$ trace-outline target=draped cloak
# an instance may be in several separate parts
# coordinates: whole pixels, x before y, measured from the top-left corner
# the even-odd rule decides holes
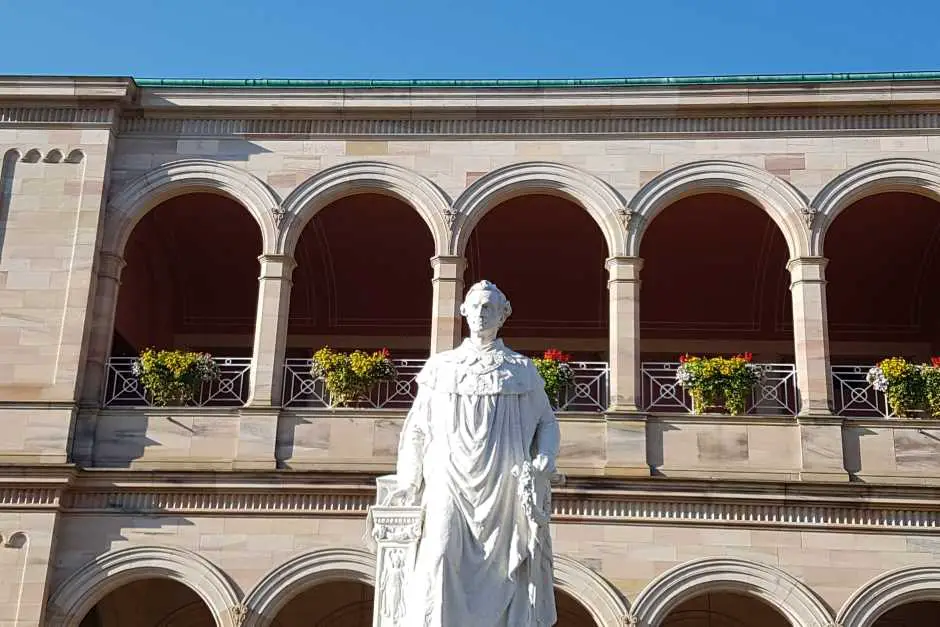
[[[548,627],[556,623],[548,516],[551,507],[549,478],[543,473],[530,472],[533,456],[543,452],[553,463],[559,446],[558,425],[544,389],[544,382],[529,359],[506,348],[500,339],[480,349],[467,339],[459,348],[432,356],[417,378],[418,393],[401,432],[397,473],[399,485],[421,486],[420,501],[425,509],[423,534],[418,546],[414,573],[407,582],[405,609],[401,627]]]

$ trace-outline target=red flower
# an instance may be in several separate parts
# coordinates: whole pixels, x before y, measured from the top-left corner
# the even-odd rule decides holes
[[[389,350],[386,348],[382,348],[379,352],[383,357],[387,358],[391,355],[390,354]]]
[[[940,367],[940,357],[931,357],[931,363],[933,367]]]
[[[689,355],[686,353],[679,356],[679,362],[681,363],[685,363],[689,360]]]
[[[543,355],[543,359],[565,363],[570,361],[571,357],[557,349],[552,348],[545,351]]]

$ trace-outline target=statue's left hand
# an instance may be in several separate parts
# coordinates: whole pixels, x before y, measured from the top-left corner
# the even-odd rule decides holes
[[[533,468],[540,473],[545,474],[551,474],[555,472],[554,460],[547,455],[539,453],[541,454],[536,455],[532,462]]]

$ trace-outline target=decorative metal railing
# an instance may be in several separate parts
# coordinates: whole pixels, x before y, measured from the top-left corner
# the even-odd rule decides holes
[[[832,365],[831,370],[831,376],[833,400],[833,410],[836,415],[850,417],[888,417],[894,415],[889,408],[885,394],[876,390],[867,382],[867,375],[872,365]]]
[[[559,411],[604,411],[607,407],[609,371],[607,362],[570,362],[575,374],[575,383],[564,399]],[[285,372],[282,401],[284,407],[328,407],[330,398],[323,379],[314,377],[311,373],[312,359],[288,359],[285,363]],[[363,406],[371,408],[409,409],[417,392],[416,376],[424,365],[426,360],[420,359],[395,359],[394,362],[399,374],[397,381],[379,383],[373,388],[368,399],[362,402]]]
[[[232,358],[216,357],[214,359],[220,370],[220,377],[216,380],[204,383],[194,398],[192,406],[240,406],[246,404],[249,394],[251,358],[245,357]],[[151,400],[133,371],[133,365],[138,359],[134,357],[110,357],[107,364],[107,375],[102,404],[106,407],[141,407],[152,406]]]
[[[680,385],[676,379],[676,372],[679,366],[679,362],[644,362],[641,366],[641,395],[642,405],[645,410],[653,412],[692,412],[692,399],[687,390]],[[753,415],[797,415],[799,408],[795,364],[761,364],[764,372],[764,379],[759,387],[754,392],[748,402],[746,413]]]

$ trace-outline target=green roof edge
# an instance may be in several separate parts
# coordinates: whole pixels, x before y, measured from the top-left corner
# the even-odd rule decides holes
[[[843,82],[940,80],[940,71],[922,71],[915,72],[849,73],[706,76],[617,78],[573,79],[455,79],[451,80],[421,79],[398,80],[394,79],[360,80],[326,79],[191,79],[149,78],[133,79],[139,87],[214,88],[338,88],[342,89],[383,88],[552,88],[686,85]]]

